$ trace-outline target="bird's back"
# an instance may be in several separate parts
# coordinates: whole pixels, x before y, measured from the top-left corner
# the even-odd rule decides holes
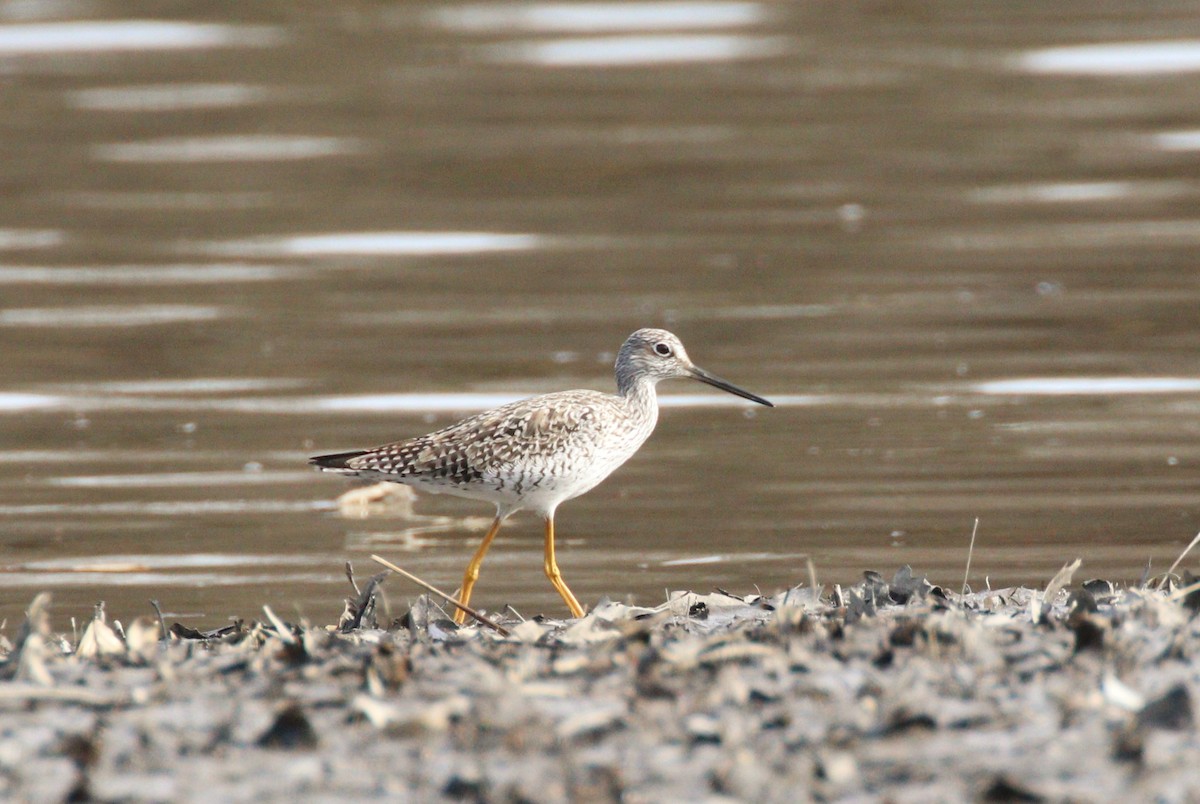
[[[654,428],[657,406],[635,406],[622,397],[588,390],[574,390],[533,397],[474,415],[433,433],[367,450],[317,457],[311,461],[322,469],[379,480],[391,480],[431,491],[484,500],[517,508],[547,509],[591,489],[635,453]]]

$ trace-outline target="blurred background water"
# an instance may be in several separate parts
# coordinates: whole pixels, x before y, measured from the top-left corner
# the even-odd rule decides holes
[[[1192,3],[736,2],[171,4],[45,0],[0,0],[0,617],[13,621],[36,590],[54,590],[60,609],[84,617],[98,599],[123,618],[148,612],[147,598],[196,625],[256,614],[261,604],[328,623],[340,610],[347,559],[365,577],[375,551],[452,590],[491,510],[463,500],[422,497],[413,516],[346,518],[332,502],[347,484],[307,471],[306,457],[420,434],[497,400],[570,387],[610,388],[613,353],[630,330],[653,324],[677,331],[699,364],[780,404],[756,411],[702,386],[666,383],[658,432],[628,466],[559,512],[560,566],[585,605],[607,596],[654,604],[670,589],[770,591],[806,580],[806,555],[826,584],[909,563],[941,584],[961,584],[972,526],[980,518],[971,585],[1039,582],[1079,555],[1084,574],[1132,581],[1167,566],[1200,527],[1200,384],[1196,332],[1200,317],[1200,20]],[[507,527],[485,565],[476,603],[562,614],[541,569],[539,525],[526,516]],[[394,602],[416,591],[389,581]]]

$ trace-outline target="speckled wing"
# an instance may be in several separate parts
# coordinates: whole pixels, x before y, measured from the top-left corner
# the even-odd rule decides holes
[[[441,486],[447,490],[469,486],[498,490],[523,485],[535,486],[570,469],[564,463],[588,462],[594,454],[597,440],[597,406],[610,404],[603,394],[586,391],[570,391],[523,400],[473,416],[430,434],[368,450],[316,457],[310,462],[329,471],[428,486]]]

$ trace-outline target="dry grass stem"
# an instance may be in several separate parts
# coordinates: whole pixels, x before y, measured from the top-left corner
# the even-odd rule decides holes
[[[822,591],[818,586],[817,581],[817,577],[814,563],[810,557],[806,556],[805,558],[809,581],[812,592],[812,603],[819,603]]]
[[[296,642],[295,638],[287,626],[273,611],[268,605],[264,605],[263,610],[268,619],[274,627],[278,636],[286,643],[291,644]]]
[[[1200,533],[1197,534],[1182,552],[1160,580],[1156,588],[1161,590],[1178,566],[1186,556],[1196,545],[1200,540]]]
[[[1175,601],[1179,601],[1200,589],[1200,581],[1199,581],[1173,591],[1168,597],[1168,600]]]
[[[974,523],[970,541],[961,594],[967,594],[969,575],[977,532],[980,520],[979,517],[976,517]]]
[[[417,584],[427,591],[439,597],[483,624],[505,637],[511,636],[511,632],[507,629],[482,615],[468,606],[464,605],[454,598],[414,575],[406,571],[389,561],[377,555],[370,555],[371,560]]]

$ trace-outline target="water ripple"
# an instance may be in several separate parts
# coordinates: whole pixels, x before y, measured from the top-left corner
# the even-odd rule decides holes
[[[75,586],[131,587],[154,586],[169,588],[199,588],[241,586],[260,587],[269,584],[327,584],[339,577],[336,572],[268,572],[248,574],[197,573],[121,571],[27,571],[19,567],[9,570],[0,570],[0,588],[37,588]],[[273,557],[263,564],[268,567],[275,562]]]
[[[41,503],[0,505],[0,516],[76,516],[80,517],[109,515],[116,516],[187,516],[206,515],[306,513],[316,511],[335,510],[335,504],[326,501],[238,500],[202,500],[198,501],[163,501],[141,502],[132,501],[89,503]]]
[[[65,404],[65,399],[61,397],[42,394],[14,392],[0,392],[0,412],[16,412],[42,410],[46,410],[58,408]]]
[[[512,29],[537,32],[593,32],[706,29],[750,26],[766,21],[766,13],[761,3],[745,2],[605,2],[512,4],[475,4],[443,8],[431,13],[427,19],[435,25],[453,30],[472,33],[489,34],[497,30]]]
[[[631,35],[610,37],[576,37],[546,40],[531,40],[487,46],[480,50],[488,61],[523,63],[551,67],[608,67],[661,65],[732,61],[780,56],[790,49],[788,41],[781,37],[755,37],[732,35]]]
[[[54,230],[6,229],[0,229],[0,249],[7,250],[26,250],[50,248],[62,245],[66,239],[64,233]]]
[[[109,489],[128,488],[207,488],[222,486],[270,485],[312,482],[313,471],[243,471],[173,472],[115,475],[85,475],[48,478],[44,484],[56,487]]]
[[[162,84],[153,85],[91,88],[69,92],[66,97],[69,104],[78,109],[94,111],[135,112],[173,111],[242,106],[260,104],[269,99],[271,93],[264,87],[241,84]]]
[[[92,395],[98,393],[131,394],[219,394],[297,388],[307,385],[307,381],[294,378],[273,378],[193,377],[174,379],[127,380],[104,381],[92,383],[65,383],[49,386],[55,390],[73,394]]]
[[[135,142],[100,144],[89,149],[93,158],[102,161],[136,163],[188,162],[288,161],[312,159],[361,153],[366,150],[362,141],[352,138],[319,136],[246,135],[170,138]]]
[[[1139,76],[1161,74],[1191,73],[1200,71],[1200,40],[1177,40],[1171,41],[1125,42],[1051,48],[1031,51],[1021,54],[1014,59],[1014,66],[1022,71],[1038,74],[1054,74],[1108,76]]]
[[[385,231],[381,232],[354,232],[319,234],[304,234],[278,238],[267,238],[210,244],[206,249],[211,253],[227,255],[292,257],[301,256],[311,257],[345,255],[402,255],[467,254],[535,249],[543,245],[543,237],[531,234],[466,231]]]
[[[19,308],[0,310],[0,326],[15,327],[127,327],[216,320],[231,315],[225,308],[211,306],[152,304],[148,305],[110,306],[83,306],[52,308]]]
[[[1039,378],[1021,378],[989,381],[975,384],[972,389],[980,393],[996,395],[1029,395],[1052,396],[1081,395],[1105,395],[1168,394],[1200,392],[1200,378],[1174,377],[1043,377]]]
[[[125,571],[130,568],[157,569],[182,569],[262,566],[268,564],[287,566],[318,566],[338,561],[336,556],[309,555],[280,555],[209,553],[185,553],[181,554],[124,554],[66,557],[25,562],[15,567],[9,566],[7,570],[19,569],[23,571],[85,571],[104,572]]]
[[[0,26],[0,55],[30,55],[72,52],[104,52],[203,49],[226,47],[247,47],[275,45],[284,39],[280,30],[270,27],[145,20],[65,22],[10,25]]]
[[[1151,141],[1154,146],[1165,151],[1191,151],[1200,150],[1200,129],[1158,133],[1151,136]]]
[[[60,266],[0,266],[0,284],[117,286],[219,284],[238,282],[273,281],[298,276],[298,270],[281,266],[242,264],[172,264],[164,265]]]

